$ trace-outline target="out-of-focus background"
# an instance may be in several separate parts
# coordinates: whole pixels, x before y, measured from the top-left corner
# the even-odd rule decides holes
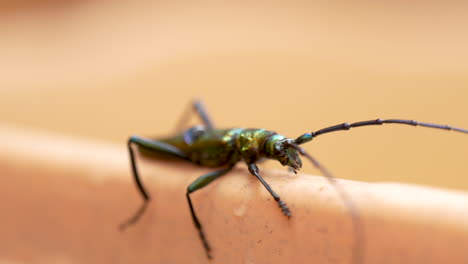
[[[461,2],[394,1],[378,3],[366,1],[278,1],[253,4],[245,1],[218,2],[214,1],[199,2],[175,1],[23,1],[0,1],[0,122],[28,129],[42,129],[81,137],[96,138],[123,145],[129,134],[157,136],[171,135],[180,117],[194,97],[202,98],[218,127],[259,127],[277,131],[290,137],[338,123],[379,118],[407,118],[468,128],[468,6]],[[458,133],[429,129],[387,125],[325,135],[305,147],[340,178],[370,181],[397,181],[468,190],[468,136]],[[318,174],[308,163],[302,171]],[[278,169],[277,163],[269,162],[261,166]]]

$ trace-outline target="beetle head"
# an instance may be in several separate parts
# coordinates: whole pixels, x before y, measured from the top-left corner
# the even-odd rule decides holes
[[[283,166],[288,166],[296,173],[302,166],[302,162],[300,158],[297,150],[290,145],[294,143],[294,139],[284,138],[283,139],[279,139],[272,143],[272,147],[270,151],[271,158],[278,160]]]

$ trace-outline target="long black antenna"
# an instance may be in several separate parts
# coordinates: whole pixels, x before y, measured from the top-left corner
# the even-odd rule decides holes
[[[363,262],[364,253],[364,249],[366,246],[366,242],[365,231],[362,222],[361,216],[358,208],[350,196],[340,184],[336,180],[336,179],[329,170],[325,167],[316,159],[309,154],[301,147],[294,143],[287,144],[295,149],[302,155],[312,162],[313,164],[323,175],[335,189],[340,196],[350,214],[353,228],[354,235],[354,239],[352,251],[352,263],[357,264]]]
[[[468,130],[466,129],[445,125],[436,124],[423,122],[419,122],[414,120],[394,119],[379,119],[363,121],[352,123],[344,123],[328,127],[318,130],[314,132],[304,134],[298,137],[295,141],[296,144],[302,144],[308,142],[317,136],[320,135],[332,132],[344,130],[349,130],[350,128],[366,126],[388,124],[401,124],[415,126],[419,126],[433,128],[437,129],[450,130],[454,131],[468,134]]]

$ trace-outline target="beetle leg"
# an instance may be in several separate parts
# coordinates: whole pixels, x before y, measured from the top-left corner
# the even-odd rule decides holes
[[[273,190],[269,185],[259,174],[259,170],[257,165],[253,163],[252,163],[248,165],[249,172],[260,180],[260,181],[272,196],[278,203],[278,204],[282,211],[285,216],[290,217],[291,217],[291,213],[290,210],[286,204],[283,200],[281,200],[280,196],[275,192]]]
[[[132,143],[150,152],[169,155],[184,159],[188,159],[184,153],[177,148],[171,145],[159,141],[146,139],[135,136],[129,138],[127,145],[129,153],[133,177],[137,187],[140,193],[143,198],[143,203],[138,210],[134,213],[132,217],[120,224],[119,229],[123,230],[129,226],[137,222],[146,210],[150,197],[148,193],[144,187],[138,173],[134,151],[132,147]]]
[[[178,133],[182,131],[190,116],[190,113],[194,110],[196,111],[195,112],[202,121],[204,125],[208,131],[212,131],[214,128],[213,123],[207,112],[207,111],[201,99],[196,99],[191,103],[191,107],[186,110],[182,115],[182,116],[177,124],[176,129],[176,133]]]
[[[199,233],[199,235],[204,247],[208,258],[210,259],[212,258],[210,252],[211,248],[207,240],[205,235],[201,224],[196,215],[190,196],[191,193],[204,187],[210,183],[217,178],[225,174],[231,170],[234,166],[230,166],[230,167],[220,170],[208,173],[196,179],[193,183],[188,186],[186,195],[190,209],[191,214],[193,222]]]

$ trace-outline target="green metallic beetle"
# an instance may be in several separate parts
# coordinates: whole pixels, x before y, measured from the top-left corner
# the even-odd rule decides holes
[[[201,224],[196,214],[190,197],[191,193],[204,187],[219,177],[229,172],[234,167],[236,163],[242,160],[247,164],[250,173],[260,181],[278,204],[285,216],[291,217],[291,212],[287,205],[259,174],[257,163],[263,158],[278,160],[284,166],[288,166],[294,173],[302,167],[300,155],[304,156],[314,164],[337,190],[350,213],[354,230],[353,263],[362,263],[364,234],[357,208],[351,199],[335,180],[331,173],[303,149],[299,145],[310,141],[318,135],[363,126],[389,124],[388,123],[427,127],[468,133],[467,130],[446,125],[418,122],[413,120],[391,119],[379,119],[350,123],[344,123],[324,128],[311,133],[306,133],[295,139],[288,138],[275,132],[262,129],[245,129],[241,128],[227,129],[215,129],[201,101],[195,100],[192,105],[204,124],[195,126],[173,137],[156,140],[133,136],[128,139],[128,148],[133,176],[138,189],[144,199],[144,203],[133,216],[119,226],[121,230],[135,223],[142,215],[146,209],[150,198],[142,183],[137,169],[134,151],[131,145],[136,145],[141,152],[185,160],[205,167],[222,168],[216,171],[201,176],[188,186],[186,194],[192,218],[206,252],[208,258],[211,259],[211,248],[207,240]]]

